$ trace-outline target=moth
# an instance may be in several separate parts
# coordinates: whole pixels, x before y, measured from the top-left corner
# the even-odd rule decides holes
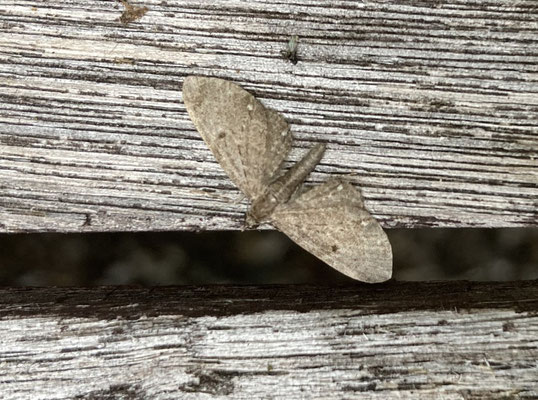
[[[292,136],[288,124],[279,113],[262,105],[254,96],[232,82],[216,78],[190,76],[185,79],[183,86],[183,101],[194,125],[222,167],[232,180],[251,201],[246,220],[249,226],[266,221],[284,233],[302,247],[345,275],[361,281],[373,283],[388,280],[392,274],[392,252],[390,242],[380,225],[366,209],[360,192],[348,182],[338,179],[333,179],[312,188],[305,188],[302,184],[321,159],[325,150],[325,145],[319,143],[313,146],[302,159],[286,171],[282,172],[282,165],[291,148]]]

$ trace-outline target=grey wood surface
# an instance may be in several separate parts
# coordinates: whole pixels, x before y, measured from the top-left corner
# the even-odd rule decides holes
[[[538,280],[503,284],[458,282],[444,283],[395,283],[338,287],[284,286],[170,287],[147,289],[122,287],[78,288],[42,288],[0,289],[0,391],[2,399],[235,399],[534,399],[538,397]]]
[[[182,104],[181,85],[186,75],[220,76],[240,84],[289,120],[295,140],[289,161],[295,161],[314,142],[328,143],[328,151],[309,181],[318,183],[333,175],[345,176],[362,189],[368,209],[386,227],[495,227],[536,226],[538,222],[538,7],[535,0],[359,1],[208,1],[150,0],[130,2],[133,7],[147,7],[146,14],[124,9],[126,2],[88,0],[2,1],[0,12],[0,232],[60,231],[58,232],[241,229],[247,202],[224,174],[193,127]],[[281,55],[291,35],[299,35],[297,65]]]

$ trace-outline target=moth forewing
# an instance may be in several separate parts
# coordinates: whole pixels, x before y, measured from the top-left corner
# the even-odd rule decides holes
[[[292,140],[288,125],[282,116],[272,110],[267,109],[253,96],[237,85],[221,79],[191,76],[185,79],[183,86],[183,100],[193,123],[221,166],[237,186],[251,199],[259,197],[277,172],[290,150]]]

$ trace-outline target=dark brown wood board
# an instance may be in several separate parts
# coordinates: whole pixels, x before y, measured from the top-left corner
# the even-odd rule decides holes
[[[538,281],[505,283],[477,283],[463,282],[360,284],[345,287],[281,286],[235,286],[135,288],[130,287],[0,289],[0,390],[3,399],[107,399],[114,398],[137,399],[250,399],[257,398],[292,399],[535,399],[538,395],[537,365],[538,353]]]

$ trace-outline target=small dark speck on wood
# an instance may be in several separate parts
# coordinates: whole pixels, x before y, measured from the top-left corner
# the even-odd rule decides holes
[[[132,5],[126,0],[119,0],[125,6],[125,10],[122,14],[119,19],[122,24],[126,25],[136,20],[141,18],[145,15],[148,10],[148,7],[137,7]]]
[[[292,62],[293,64],[297,64],[298,60],[297,52],[298,42],[298,37],[297,35],[293,35],[288,42],[286,50],[283,50],[282,53],[283,57],[288,60]]]
[[[504,323],[502,327],[504,332],[511,332],[516,331],[516,328],[514,323],[510,321],[508,321]]]

